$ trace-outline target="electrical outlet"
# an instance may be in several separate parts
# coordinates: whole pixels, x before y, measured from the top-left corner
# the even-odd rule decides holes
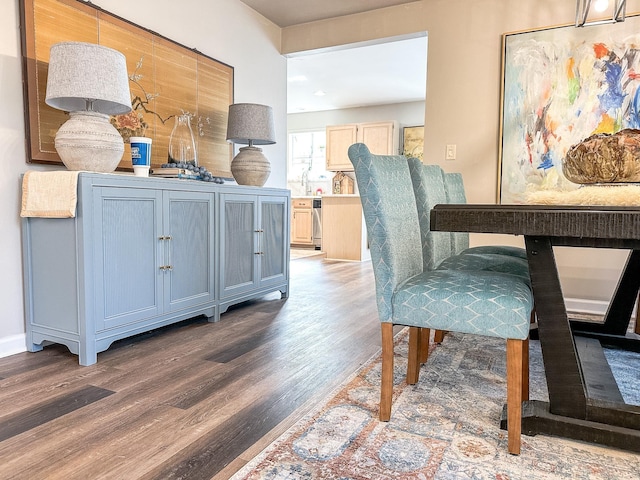
[[[448,144],[450,145],[446,145],[445,159],[448,160],[455,160],[456,158],[456,145],[454,144]]]

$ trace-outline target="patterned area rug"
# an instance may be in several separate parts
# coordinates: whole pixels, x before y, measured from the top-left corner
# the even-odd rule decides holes
[[[407,336],[404,332],[398,335],[395,368],[395,395],[391,420],[387,423],[378,422],[377,416],[380,375],[380,359],[376,358],[361,369],[323,405],[300,421],[236,474],[231,479],[371,479],[382,480],[400,479],[441,480],[450,479],[497,480],[534,479],[637,480],[640,470],[640,455],[563,439],[541,436],[522,436],[522,454],[518,456],[508,455],[506,433],[497,427],[506,396],[505,365],[505,346],[503,340],[449,333],[442,345],[435,347],[426,365],[421,368],[419,384],[410,387],[405,384]],[[640,404],[640,393],[637,386],[640,355],[608,351],[607,356],[623,390],[635,383],[636,392],[630,389],[624,394],[627,403]],[[548,400],[539,342],[531,341],[531,399]]]

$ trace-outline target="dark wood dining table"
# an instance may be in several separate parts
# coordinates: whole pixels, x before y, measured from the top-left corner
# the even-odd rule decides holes
[[[640,286],[640,208],[621,207],[516,205],[440,204],[431,209],[431,230],[438,231],[524,235],[537,323],[537,334],[541,347],[548,390],[549,402],[531,400],[523,403],[522,433],[530,435],[544,434],[569,438],[640,452],[640,407],[625,403],[603,352],[603,345],[640,352],[640,335],[629,331],[629,324]],[[554,254],[553,246],[629,249],[629,255],[603,321],[579,321],[570,319],[567,313]],[[589,264],[589,255],[597,255],[598,250],[585,251],[585,263]],[[638,388],[640,388],[640,372],[638,372]]]

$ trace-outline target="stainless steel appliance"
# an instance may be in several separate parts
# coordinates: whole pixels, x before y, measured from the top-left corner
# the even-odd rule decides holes
[[[321,198],[313,198],[313,215],[312,224],[313,222],[312,233],[313,243],[316,250],[321,250],[322,236],[322,217],[321,202]]]

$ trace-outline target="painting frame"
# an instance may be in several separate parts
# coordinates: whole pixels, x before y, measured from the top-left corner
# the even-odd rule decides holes
[[[570,147],[596,133],[614,133],[625,128],[640,128],[640,38],[640,14],[626,16],[625,22],[601,24],[578,28],[570,24],[502,34],[502,77],[500,101],[500,133],[498,181],[498,202],[508,204],[535,203],[532,199],[541,193],[573,191],[580,187],[566,179],[562,171],[562,161]]]
[[[169,139],[174,126],[175,118],[184,113],[190,115],[199,164],[218,177],[232,179],[230,167],[234,146],[226,141],[228,106],[234,102],[234,71],[233,67],[120,17],[84,0],[19,0],[21,29],[27,162],[55,165],[63,165],[54,147],[55,132],[68,118],[66,113],[48,106],[45,102],[49,49],[52,44],[64,41],[75,41],[100,44],[116,49],[125,55],[130,82],[133,111],[129,114],[110,118],[125,140],[125,152],[116,170],[132,171],[128,137],[133,136],[144,136],[152,138],[152,168],[167,162]]]
[[[424,157],[424,125],[420,125],[418,126],[413,126],[403,127],[402,148],[401,152],[403,156],[417,158],[423,161]]]

